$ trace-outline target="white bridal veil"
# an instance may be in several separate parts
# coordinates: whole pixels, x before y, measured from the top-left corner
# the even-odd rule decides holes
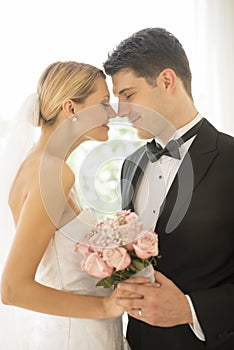
[[[22,162],[33,145],[38,135],[37,128],[39,117],[39,111],[37,94],[32,94],[26,99],[9,128],[7,135],[0,151],[0,275],[1,275],[14,235],[14,225],[8,202],[8,197],[12,184]],[[27,329],[26,325],[31,323],[26,321],[30,319],[30,311],[24,310],[10,306],[3,305],[0,301],[0,344],[7,350],[27,350]]]

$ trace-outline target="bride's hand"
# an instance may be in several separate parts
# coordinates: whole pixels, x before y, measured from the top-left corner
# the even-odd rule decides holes
[[[142,298],[142,295],[126,291],[124,291],[118,288],[115,288],[112,293],[108,296],[104,298],[104,305],[105,313],[108,315],[107,318],[120,317],[126,310],[127,312],[127,308],[122,307],[118,305],[117,305],[116,301],[121,298],[128,299],[135,298],[133,299]],[[136,279],[138,283],[142,283],[146,282],[144,277],[140,277]]]

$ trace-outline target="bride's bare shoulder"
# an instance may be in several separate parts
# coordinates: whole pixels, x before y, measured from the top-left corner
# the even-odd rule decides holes
[[[26,197],[31,193],[35,192],[40,192],[41,186],[45,190],[52,191],[51,184],[53,188],[54,186],[54,191],[56,191],[56,182],[58,187],[62,185],[63,192],[66,194],[70,191],[74,184],[75,180],[75,175],[71,169],[65,161],[50,155],[46,155],[40,156],[34,155],[27,157],[20,167],[13,184],[11,190],[9,197],[9,204],[11,208],[21,207]]]
[[[40,159],[40,163],[38,167],[38,174],[40,178],[40,183],[45,177],[45,179],[49,178],[55,181],[59,179],[62,184],[69,187],[74,185],[75,180],[75,176],[72,170],[66,162],[62,159],[49,155],[45,155]]]
[[[69,166],[65,161],[55,157],[48,156],[48,157],[41,161],[40,166],[39,172],[40,180],[40,186],[44,186],[44,188],[50,187],[53,191],[53,188],[58,190],[61,186],[65,195],[69,193],[75,182],[75,176],[73,172]]]

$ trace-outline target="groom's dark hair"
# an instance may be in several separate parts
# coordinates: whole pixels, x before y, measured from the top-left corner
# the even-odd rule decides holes
[[[177,38],[165,29],[161,28],[146,28],[135,33],[131,36],[121,42],[112,52],[108,54],[108,58],[103,65],[106,74],[111,76],[124,69],[131,69],[138,77],[144,77],[148,83],[152,85],[155,84],[155,79],[163,69],[170,68],[174,70],[177,75],[182,81],[185,89],[189,96],[192,98],[191,87],[191,80],[192,78],[188,58],[181,44]]]

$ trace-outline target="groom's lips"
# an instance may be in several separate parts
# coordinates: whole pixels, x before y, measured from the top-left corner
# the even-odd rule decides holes
[[[135,118],[131,120],[130,118],[129,120],[131,124],[132,122],[133,126],[136,122],[138,120],[142,117],[140,116],[139,116]]]

